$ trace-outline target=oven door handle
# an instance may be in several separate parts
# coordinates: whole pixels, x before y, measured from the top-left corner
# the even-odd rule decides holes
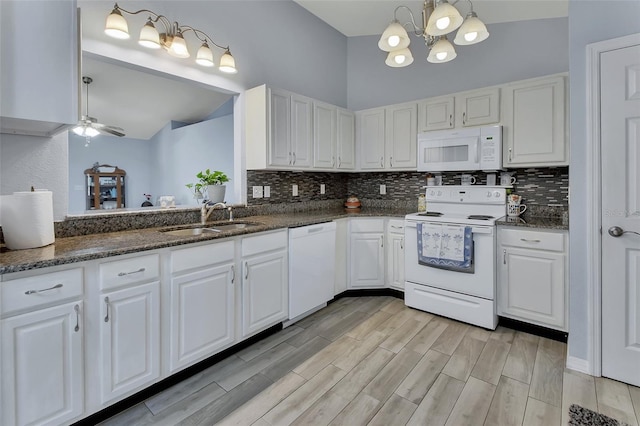
[[[493,228],[489,227],[472,227],[472,233],[477,234],[493,234],[494,230]],[[414,222],[405,222],[405,228],[409,228],[416,229],[418,225]]]

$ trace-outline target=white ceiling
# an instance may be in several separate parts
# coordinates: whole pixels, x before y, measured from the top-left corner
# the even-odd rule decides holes
[[[411,9],[416,19],[416,24],[420,25],[423,1],[410,0],[406,1],[392,0],[293,0],[319,18],[347,36],[380,35],[393,18],[395,8],[400,5],[405,5]],[[474,10],[485,24],[568,16],[568,0],[473,0],[473,6]],[[469,10],[469,1],[461,0],[455,5],[464,17]],[[409,14],[404,10],[399,10],[398,19],[403,23],[409,21]]]

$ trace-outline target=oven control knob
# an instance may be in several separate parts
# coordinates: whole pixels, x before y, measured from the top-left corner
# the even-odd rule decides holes
[[[498,191],[497,190],[494,194],[496,198],[499,198],[500,196],[500,192]]]
[[[430,196],[434,196],[435,192],[435,190],[431,190],[429,193]]]
[[[486,196],[487,198],[491,198],[492,196],[492,192],[490,191],[488,191]]]
[[[441,196],[442,195],[442,191],[439,190],[437,193],[438,196]]]

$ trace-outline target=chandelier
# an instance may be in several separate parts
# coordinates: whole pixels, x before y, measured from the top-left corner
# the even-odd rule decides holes
[[[138,43],[144,47],[152,49],[164,48],[170,55],[180,58],[190,58],[190,53],[183,34],[191,31],[201,44],[196,54],[196,63],[205,67],[211,67],[215,65],[210,44],[224,51],[219,62],[219,70],[223,72],[233,74],[237,73],[234,59],[230,52],[229,47],[224,47],[214,42],[207,34],[200,30],[186,25],[179,25],[177,21],[172,22],[166,17],[150,10],[144,9],[133,12],[123,9],[116,4],[106,20],[105,33],[112,37],[120,39],[130,39],[128,25],[122,13],[133,15],[145,13],[149,14],[146,24],[141,29]],[[162,32],[158,32],[155,26],[159,22],[162,26]]]
[[[388,53],[385,63],[392,67],[402,67],[410,65],[413,61],[413,57],[409,49],[410,39],[405,27],[411,26],[415,36],[422,36],[429,51],[427,61],[433,63],[442,63],[452,61],[457,55],[455,48],[447,38],[447,34],[459,29],[453,42],[458,45],[469,45],[478,43],[488,38],[489,34],[485,25],[473,10],[473,4],[468,0],[471,9],[464,19],[458,10],[454,6],[458,0],[451,4],[446,0],[425,0],[422,13],[423,26],[416,25],[413,13],[408,7],[402,5],[397,7],[394,12],[394,19],[384,31],[378,43],[379,48]],[[411,21],[401,25],[397,18],[397,14],[400,9],[404,9],[409,13]]]

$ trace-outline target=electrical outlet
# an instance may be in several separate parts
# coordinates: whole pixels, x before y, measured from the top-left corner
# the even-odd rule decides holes
[[[270,196],[270,186],[264,186],[263,192],[264,198],[269,198]]]
[[[325,184],[320,184],[320,194],[325,194],[326,190],[326,188]]]
[[[263,187],[261,186],[254,186],[252,187],[253,191],[253,198],[263,198]]]
[[[292,187],[292,196],[298,196],[298,186],[297,184],[293,184]]]
[[[386,185],[385,184],[381,184],[380,187],[380,195],[386,195],[387,193],[386,189]]]

